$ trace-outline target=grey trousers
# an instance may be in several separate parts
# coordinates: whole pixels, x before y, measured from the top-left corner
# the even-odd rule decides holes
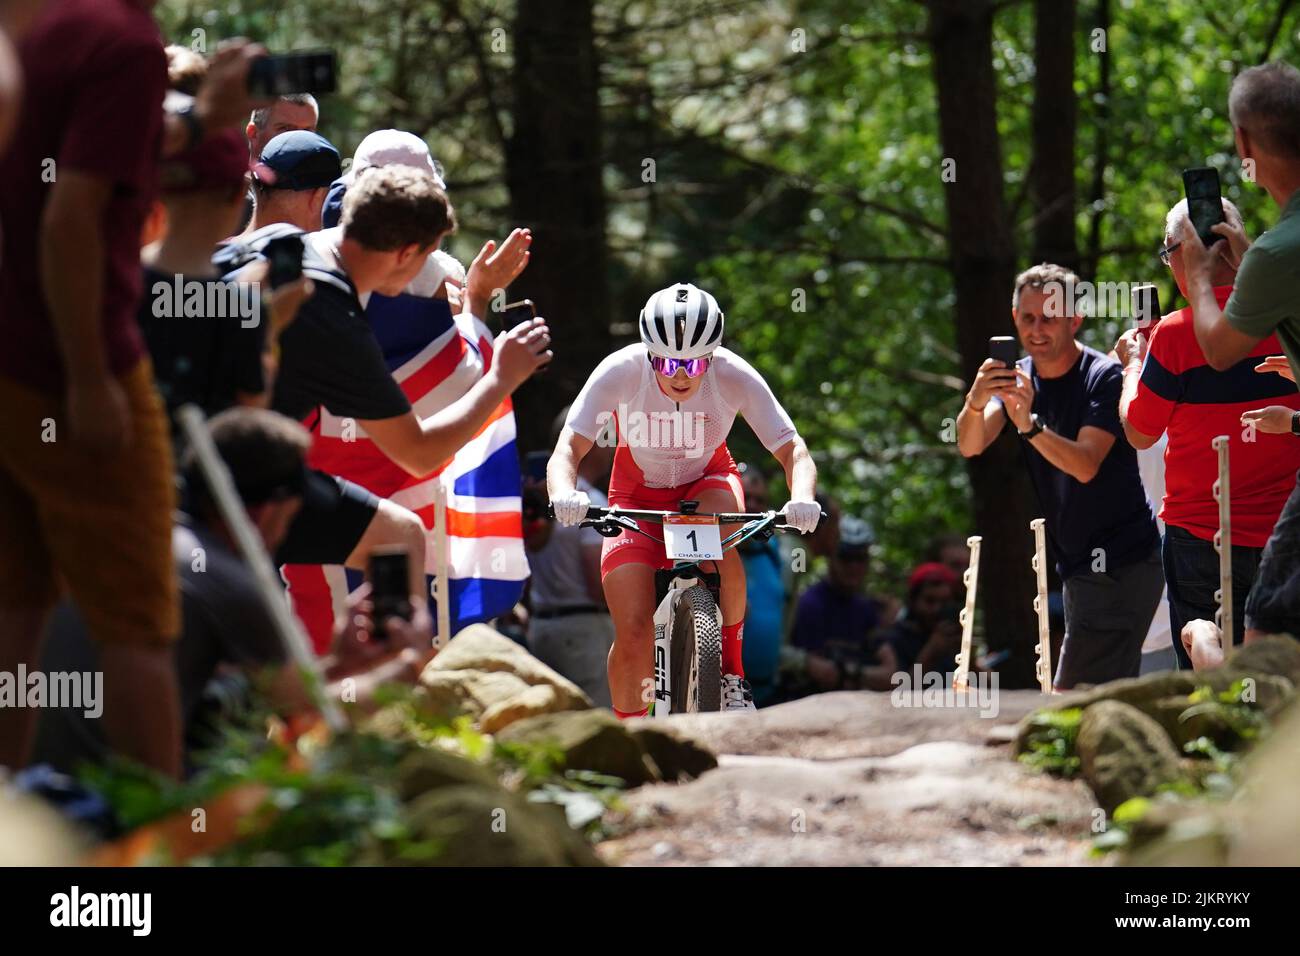
[[[530,619],[527,637],[528,649],[541,661],[580,687],[598,707],[611,707],[611,696],[608,682],[607,659],[614,637],[613,621],[607,613],[594,612],[574,614],[550,619]]]
[[[1163,591],[1164,577],[1159,548],[1145,559],[1110,572],[1096,572],[1070,577],[1063,584],[1065,633],[1054,681],[1056,689],[1067,690],[1079,684],[1098,684],[1121,678],[1139,676],[1143,644]]]

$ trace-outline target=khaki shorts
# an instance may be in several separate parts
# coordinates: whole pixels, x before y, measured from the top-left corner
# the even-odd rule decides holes
[[[176,573],[171,552],[172,515],[176,498],[168,422],[147,358],[121,377],[131,411],[131,435],[128,445],[115,455],[92,456],[71,442],[61,397],[32,390],[0,377],[0,564],[0,608],[27,609],[52,607],[64,587],[79,607],[93,638],[102,642],[158,645],[175,641],[180,630]]]

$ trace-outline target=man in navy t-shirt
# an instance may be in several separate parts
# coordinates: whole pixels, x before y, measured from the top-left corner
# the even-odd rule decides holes
[[[1018,432],[1046,524],[1048,545],[1064,585],[1066,633],[1053,683],[1059,689],[1138,675],[1142,644],[1164,588],[1158,534],[1152,510],[1140,481],[1135,452],[1124,438],[1117,411],[1123,376],[1119,364],[1074,338],[1082,322],[1073,292],[1081,284],[1072,271],[1044,263],[1017,276],[1012,312],[1018,337],[1028,354],[1011,369],[990,358],[983,363],[958,418],[958,445],[964,457],[979,455],[995,440],[1007,422]]]

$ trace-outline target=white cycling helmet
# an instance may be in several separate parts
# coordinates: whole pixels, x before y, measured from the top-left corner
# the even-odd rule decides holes
[[[695,359],[709,355],[721,344],[724,322],[724,316],[713,296],[690,283],[678,283],[655,293],[648,299],[640,315],[640,338],[650,354],[664,358]]]

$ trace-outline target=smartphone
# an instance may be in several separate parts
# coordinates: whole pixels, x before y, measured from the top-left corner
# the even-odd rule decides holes
[[[520,323],[536,318],[536,307],[532,300],[524,299],[506,305],[502,313],[502,329],[508,331]],[[534,376],[545,374],[549,369],[549,362],[536,369],[533,373]]]
[[[413,608],[410,600],[409,553],[405,548],[389,548],[374,550],[369,556],[368,575],[371,588],[371,599],[373,606],[374,633],[377,640],[386,640],[387,636],[383,631],[382,622],[390,617],[398,617],[409,622],[413,616]]]
[[[1147,333],[1160,321],[1162,316],[1157,287],[1153,284],[1141,284],[1133,287],[1131,291],[1131,307],[1135,328]]]
[[[268,279],[271,288],[276,289],[301,277],[304,245],[301,235],[294,234],[275,238],[268,241],[263,249],[263,253],[269,264]]]
[[[536,318],[536,309],[532,300],[525,299],[516,302],[507,304],[502,313],[503,329],[508,330],[522,322]]]
[[[1210,230],[1212,226],[1225,222],[1218,171],[1210,166],[1184,169],[1182,174],[1189,211],[1189,217],[1203,244],[1208,247],[1223,238]]]
[[[1020,356],[1020,349],[1018,341],[1012,336],[994,336],[989,339],[989,357],[1001,362],[1008,368],[1014,368]]]
[[[247,81],[249,94],[257,98],[271,98],[302,93],[321,94],[334,92],[336,85],[336,56],[333,50],[314,50],[260,57],[251,63]]]

